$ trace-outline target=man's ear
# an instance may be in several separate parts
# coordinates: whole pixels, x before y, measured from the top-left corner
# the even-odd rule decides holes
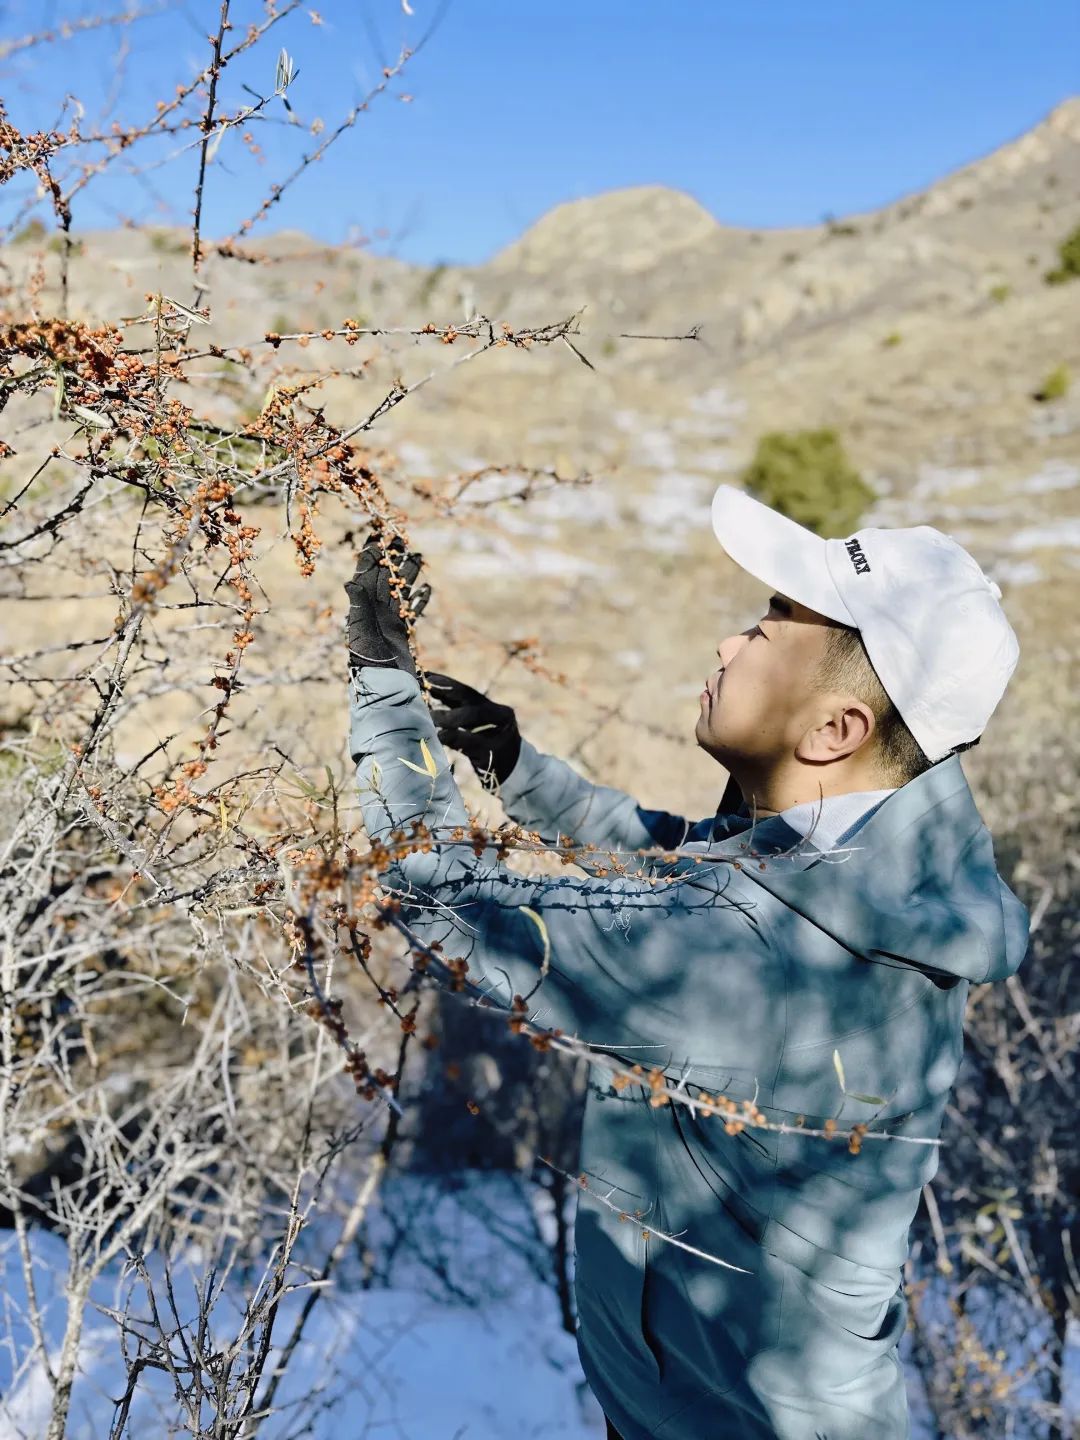
[[[806,763],[825,764],[848,758],[864,747],[874,734],[876,722],[872,709],[866,704],[852,697],[845,696],[838,700],[834,708],[818,715],[818,723],[807,729],[795,749],[795,756]]]

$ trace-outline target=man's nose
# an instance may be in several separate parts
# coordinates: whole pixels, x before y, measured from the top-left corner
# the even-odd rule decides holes
[[[728,637],[722,641],[717,651],[721,663],[724,668],[728,667],[732,661],[748,642],[749,634],[746,633]]]

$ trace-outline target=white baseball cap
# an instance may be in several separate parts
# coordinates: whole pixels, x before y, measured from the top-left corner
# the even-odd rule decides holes
[[[837,622],[858,630],[883,688],[928,759],[934,762],[981,735],[1011,676],[1020,653],[1017,640],[1000,604],[1000,589],[984,575],[976,561],[953,538],[927,526],[897,529],[864,528],[845,539],[824,539],[731,485],[721,485],[712,498],[712,528],[725,551],[741,568],[785,596]]]

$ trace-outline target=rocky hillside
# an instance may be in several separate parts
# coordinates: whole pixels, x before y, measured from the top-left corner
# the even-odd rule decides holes
[[[266,240],[264,265],[214,259],[205,272],[212,338],[220,344],[258,341],[265,331],[318,330],[350,316],[380,326],[455,320],[476,310],[518,326],[581,311],[579,347],[590,369],[566,346],[493,354],[445,375],[388,418],[379,437],[401,460],[400,478],[435,480],[490,464],[556,466],[562,474],[591,473],[591,485],[557,490],[527,507],[495,503],[466,541],[428,520],[420,532],[438,584],[466,588],[473,644],[490,674],[500,640],[518,633],[540,634],[561,669],[616,699],[670,757],[670,734],[693,726],[693,701],[724,626],[744,622],[756,592],[727,566],[708,529],[708,501],[717,482],[737,475],[766,429],[834,425],[880,498],[870,518],[893,524],[925,521],[953,531],[1000,580],[1031,659],[1029,704],[1048,665],[1058,666],[1065,632],[1049,619],[1075,593],[1080,552],[1080,283],[1047,285],[1060,242],[1080,224],[1080,99],[1070,100],[1025,136],[887,208],[801,229],[752,231],[721,225],[689,196],[653,186],[560,205],[485,266],[424,269],[283,233]],[[182,231],[86,233],[71,272],[72,308],[101,317],[140,314],[148,290],[193,299]],[[306,368],[371,359],[362,376],[328,384],[329,412],[354,421],[372,409],[395,374],[410,380],[457,357],[453,349],[387,341],[346,352],[317,339],[304,349],[288,341],[270,359]],[[640,739],[622,746],[617,719],[599,743],[561,702],[539,719],[541,742],[581,741],[580,760],[626,782],[663,756]],[[265,384],[246,385],[229,366],[207,365],[205,398],[225,412],[260,403]],[[1070,393],[1046,403],[1033,398],[1049,371],[1063,364],[1078,378]],[[25,434],[0,478],[23,472],[49,438],[45,431]],[[41,248],[28,238],[2,257],[11,274],[25,274]],[[44,306],[54,294],[58,256],[47,250]],[[702,782],[701,756],[680,780],[687,792]],[[476,499],[497,499],[502,478],[476,488]]]

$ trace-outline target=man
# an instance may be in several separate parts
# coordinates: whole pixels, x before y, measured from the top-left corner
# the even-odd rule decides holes
[[[590,782],[521,739],[511,711],[442,676],[441,735],[469,755],[513,819],[545,836],[599,847],[587,878],[526,879],[448,836],[469,821],[414,675],[403,620],[375,551],[367,550],[352,585],[353,710],[351,739],[366,826],[373,838],[423,819],[443,842],[400,863],[390,876],[413,934],[468,962],[470,982],[499,1005],[527,995],[529,1016],[682,1085],[685,1096],[722,1094],[765,1122],[740,1126],[680,1103],[652,1104],[650,1085],[612,1086],[610,1069],[595,1065],[583,1128],[576,1281],[581,1362],[611,1427],[624,1440],[901,1440],[910,1433],[897,1347],[906,1323],[900,1273],[920,1192],[937,1168],[936,1136],[961,1057],[967,987],[1014,973],[1026,950],[1027,914],[1003,883],[956,754],[979,738],[1013,671],[1018,649],[995,588],[959,544],[932,529],[862,530],[846,540],[823,540],[725,485],[712,502],[713,530],[732,558],[774,592],[758,624],[723,642],[700,700],[696,742],[727,768],[745,803],[696,823],[641,807],[628,795]],[[398,551],[406,605],[421,562]],[[629,874],[601,874],[606,851],[622,852]]]

